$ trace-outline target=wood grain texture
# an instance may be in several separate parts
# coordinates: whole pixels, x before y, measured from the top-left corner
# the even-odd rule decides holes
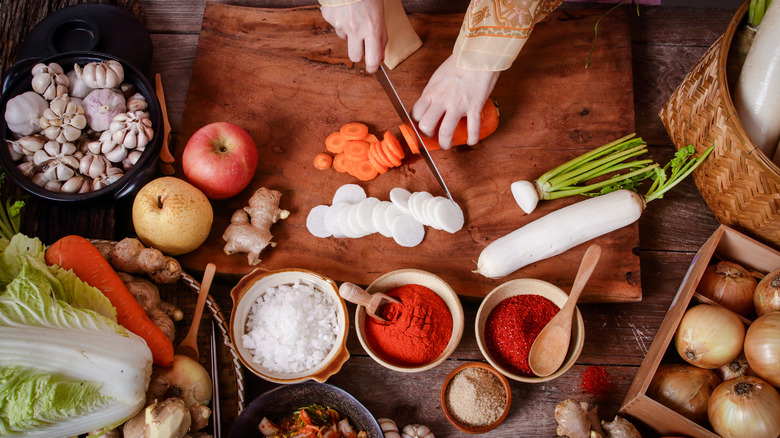
[[[400,137],[399,120],[377,82],[344,57],[344,43],[334,37],[316,8],[274,10],[209,4],[206,10],[182,122],[182,137],[189,137],[199,126],[227,119],[250,131],[260,149],[260,166],[250,189],[235,198],[214,203],[215,210],[228,213],[243,206],[252,190],[264,186],[283,192],[282,206],[293,214],[271,229],[280,245],[265,251],[260,267],[271,270],[292,266],[312,270],[337,280],[368,284],[381,273],[410,266],[438,273],[461,295],[484,296],[504,280],[520,277],[544,278],[564,288],[569,288],[585,246],[527,267],[506,278],[491,280],[471,273],[481,250],[491,241],[576,199],[545,202],[531,215],[522,215],[508,190],[511,181],[532,179],[547,170],[592,148],[634,131],[627,20],[619,10],[602,22],[616,31],[602,40],[604,48],[594,54],[592,67],[584,68],[591,28],[602,13],[592,10],[554,16],[540,23],[512,69],[502,74],[492,97],[498,101],[502,119],[500,130],[477,146],[433,152],[434,159],[466,214],[466,228],[453,235],[428,228],[423,244],[408,250],[377,234],[361,239],[321,239],[311,236],[304,225],[310,208],[328,203],[341,184],[360,182],[343,173],[315,171],[310,158],[324,150],[324,138],[348,121],[364,121],[376,135],[389,131]],[[602,263],[612,268],[597,270],[583,294],[583,301],[636,301],[642,298],[638,258],[632,251],[639,243],[636,223],[596,240],[605,249]],[[391,73],[402,99],[410,106],[431,74],[449,54],[462,17],[451,15],[414,15],[413,22],[425,45]],[[222,250],[229,214],[215,216],[211,236],[198,250],[180,258],[186,268],[200,270],[209,261],[215,262],[223,274],[246,274],[252,269],[243,254],[227,256]],[[390,189],[397,186],[439,194],[439,189],[421,158],[412,155],[399,167],[363,186],[371,196],[387,200]]]

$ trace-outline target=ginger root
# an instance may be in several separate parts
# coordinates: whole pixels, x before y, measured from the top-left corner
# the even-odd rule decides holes
[[[555,416],[558,426],[556,432],[559,437],[578,438],[641,438],[641,433],[627,420],[617,415],[612,422],[600,421],[597,412],[598,407],[596,406],[589,410],[588,403],[571,399],[567,399],[556,405]]]
[[[123,427],[123,436],[126,438],[144,438],[148,437],[171,438],[184,438],[191,429],[191,415],[189,410],[181,399],[172,397],[162,401],[153,403],[147,407],[125,423]]]
[[[147,315],[166,336],[173,341],[175,337],[175,327],[172,319],[164,309],[158,290],[154,283],[131,275],[120,271],[119,276],[125,284],[127,288],[141,306]],[[172,306],[167,303],[166,307]]]
[[[278,207],[281,196],[280,192],[261,187],[252,195],[247,206],[234,212],[231,218],[231,223],[224,232],[223,237],[225,241],[224,252],[229,255],[237,253],[246,253],[249,265],[256,265],[261,261],[259,257],[261,251],[268,246],[274,247],[276,243],[271,241],[273,237],[270,231],[271,226],[280,219],[284,219],[289,216],[289,212]]]
[[[145,247],[138,239],[132,238],[125,238],[115,244],[106,258],[117,271],[127,272],[133,274],[143,273],[148,275],[155,283],[164,284],[173,283],[177,281],[182,271],[182,269],[178,261],[171,257],[163,255],[159,250]]]

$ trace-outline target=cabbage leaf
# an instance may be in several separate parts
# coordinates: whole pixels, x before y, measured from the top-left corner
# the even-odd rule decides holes
[[[45,248],[39,240],[17,235],[6,245],[0,238],[0,387],[0,436],[69,437],[106,427],[116,427],[143,407],[152,366],[151,353],[143,340],[117,323],[115,310],[101,292],[78,279],[72,272],[47,266],[44,260]]]

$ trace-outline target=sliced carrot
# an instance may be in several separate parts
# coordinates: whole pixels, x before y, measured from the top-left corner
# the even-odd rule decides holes
[[[315,169],[321,170],[325,170],[330,168],[333,162],[333,157],[326,153],[320,153],[315,156],[313,161]]]
[[[363,181],[367,181],[372,179],[376,177],[378,173],[367,159],[356,162],[354,168],[353,167],[354,176]]]
[[[331,134],[326,138],[325,143],[326,149],[330,152],[336,154],[343,152],[343,147],[347,140],[341,133],[337,131]]]
[[[380,141],[374,134],[369,134],[368,136],[363,139],[363,141],[365,141],[370,144],[376,143]]]
[[[374,169],[375,170],[380,174],[384,174],[388,171],[388,167],[384,166],[380,164],[376,161],[376,156],[372,149],[369,153],[368,158],[368,160]]]
[[[387,130],[384,135],[383,141],[386,145],[387,149],[397,158],[401,161],[405,156],[405,154],[402,147],[400,143],[393,133]]]
[[[374,149],[378,163],[388,167],[388,168],[392,167],[396,167],[395,163],[387,156],[385,152],[381,142],[379,142],[374,145]]]
[[[404,124],[399,126],[399,128],[411,151],[416,154],[419,154],[419,143],[412,129],[409,125]],[[440,149],[439,144],[437,140],[426,136],[422,136],[426,149],[430,151]]]
[[[369,143],[362,140],[350,140],[345,143],[344,148],[344,153],[353,158],[366,158],[369,148]]]
[[[346,161],[350,159],[343,153],[339,153],[334,157],[333,162],[333,168],[337,171],[341,173],[347,173]]]
[[[363,140],[369,135],[368,128],[365,124],[355,122],[346,124],[341,127],[339,132],[348,140]]]
[[[396,157],[396,155],[390,150],[390,146],[387,145],[387,142],[383,141],[380,143],[381,149],[388,160],[394,167],[400,166],[402,164],[400,159]]]

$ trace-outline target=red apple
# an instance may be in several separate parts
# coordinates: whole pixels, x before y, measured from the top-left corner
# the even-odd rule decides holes
[[[258,156],[257,148],[252,138],[248,132],[237,125],[227,122],[216,122],[204,126],[197,130],[189,139],[183,152],[182,163],[184,173],[188,181],[205,193],[208,198],[215,199],[223,199],[231,197],[239,193],[251,182],[257,166]]]

